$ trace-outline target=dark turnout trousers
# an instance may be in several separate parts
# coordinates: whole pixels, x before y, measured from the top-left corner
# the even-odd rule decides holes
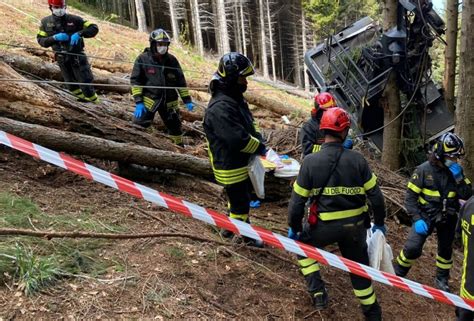
[[[87,58],[84,54],[66,54],[56,53],[56,59],[61,70],[65,82],[89,83],[93,83],[93,76],[90,65]],[[92,85],[81,85],[69,84],[68,88],[77,98],[83,101],[95,102],[98,98],[94,88]]]

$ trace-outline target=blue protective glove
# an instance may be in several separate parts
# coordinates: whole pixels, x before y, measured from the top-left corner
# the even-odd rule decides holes
[[[454,162],[451,164],[450,164],[448,168],[452,174],[454,178],[458,183],[463,180],[464,177],[462,168],[458,163]]]
[[[385,225],[379,226],[381,225],[376,225],[374,224],[371,229],[372,233],[374,233],[378,230],[382,232],[385,236],[386,235],[387,227]]]
[[[61,42],[64,42],[69,41],[69,35],[65,33],[58,33],[53,36],[54,40]]]
[[[185,104],[187,108],[187,109],[189,112],[193,111],[193,110],[195,106],[196,105],[192,102],[189,102]]]
[[[343,143],[343,147],[346,149],[352,149],[353,147],[353,140],[349,137],[347,137]]]
[[[300,233],[295,233],[291,227],[289,227],[288,232],[288,238],[295,240],[299,240],[300,235],[298,234]]]
[[[136,109],[135,107],[134,117],[138,119],[139,118],[140,118],[145,114],[146,110],[146,108],[143,102],[139,102],[141,103],[136,103]]]
[[[428,226],[426,222],[422,219],[418,219],[414,224],[415,232],[420,235],[427,235],[428,233]]]
[[[256,200],[254,201],[250,201],[249,206],[252,208],[259,208],[261,204],[260,200]]]
[[[71,37],[70,41],[70,45],[74,45],[73,46],[78,44],[81,38],[81,36],[78,32],[74,33]]]

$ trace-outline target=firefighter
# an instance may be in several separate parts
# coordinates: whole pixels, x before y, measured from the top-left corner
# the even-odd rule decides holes
[[[188,90],[184,74],[176,57],[169,53],[170,38],[167,32],[160,28],[151,32],[149,38],[149,48],[146,48],[143,53],[139,55],[135,61],[131,77],[132,94],[136,105],[133,122],[141,126],[146,128],[150,126],[154,118],[156,112],[158,112],[166,127],[173,142],[180,146],[184,146],[182,137],[183,135],[179,113],[178,104],[178,93],[184,103],[190,112],[195,108]],[[140,86],[155,86],[159,88],[144,88]],[[162,87],[172,87],[168,89]]]
[[[336,102],[333,96],[327,92],[321,92],[323,93],[316,94],[314,98],[314,107],[311,111],[311,117],[308,121],[304,123],[300,131],[300,141],[303,150],[302,154],[302,158],[311,153],[318,152],[321,148],[321,146],[324,142],[324,136],[322,132],[319,128],[321,118],[325,110],[336,106]],[[343,145],[347,149],[352,149],[352,140],[348,137]]]
[[[92,83],[93,77],[90,65],[84,51],[84,42],[83,38],[91,38],[96,36],[99,30],[97,25],[90,22],[78,16],[72,15],[67,13],[65,0],[48,0],[49,7],[52,13],[52,15],[46,17],[41,20],[40,28],[37,34],[37,41],[43,47],[51,47],[55,53],[55,58],[60,68],[65,82],[88,83]],[[98,97],[92,85],[81,85],[69,84],[68,88],[76,97],[80,102],[98,102]]]
[[[448,279],[453,262],[452,254],[453,250],[452,246],[455,234],[457,219],[457,213],[459,209],[459,199],[467,199],[472,195],[471,182],[464,176],[462,168],[457,161],[464,153],[464,145],[462,139],[455,134],[449,132],[442,135],[435,144],[427,161],[417,167],[409,181],[405,201],[405,207],[413,222],[413,226],[409,233],[408,238],[394,265],[395,273],[399,276],[406,276],[415,260],[421,256],[423,246],[427,238],[436,228],[438,241],[438,251],[436,259],[436,269],[435,286],[444,291],[449,291]]]
[[[464,249],[464,259],[463,263],[460,296],[466,299],[474,300],[474,225],[474,197],[471,197],[465,204],[461,210],[459,217],[459,225],[462,231],[462,241]],[[474,312],[472,311],[461,308],[456,308],[457,321],[474,321]]]
[[[256,155],[265,155],[266,149],[263,138],[244,98],[243,94],[247,88],[247,77],[254,74],[253,65],[247,57],[239,53],[233,52],[221,56],[218,69],[213,76],[210,85],[211,99],[205,113],[203,125],[208,145],[208,152],[216,181],[224,186],[228,199],[229,217],[249,223],[249,209],[252,189],[247,167],[251,158]],[[244,237],[243,239],[247,244],[261,247],[262,243]],[[230,231],[222,230],[221,235],[227,238],[235,237]]]
[[[342,256],[368,266],[369,262],[366,239],[366,228],[370,227],[370,217],[368,213],[367,197],[371,204],[374,214],[374,223],[373,230],[381,230],[385,235],[386,229],[384,224],[385,214],[385,205],[382,193],[376,182],[376,177],[371,171],[367,162],[361,154],[355,151],[345,149],[342,145],[348,134],[350,123],[349,115],[342,108],[334,107],[325,111],[321,119],[320,129],[325,134],[325,141],[319,152],[310,154],[304,158],[298,177],[294,185],[289,207],[288,221],[289,225],[288,237],[321,248],[334,243],[338,243]],[[319,264],[312,258],[299,257],[299,265],[307,283],[308,290],[312,298],[313,306],[317,309],[327,308],[328,303],[328,296],[325,284],[321,278]],[[350,275],[354,292],[360,301],[362,310],[367,320],[381,320],[381,309],[378,303],[370,280],[356,275]],[[307,220],[303,225],[305,202],[310,196],[311,206]]]

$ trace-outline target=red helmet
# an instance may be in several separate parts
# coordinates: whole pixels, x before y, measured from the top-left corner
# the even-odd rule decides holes
[[[65,0],[48,0],[48,4],[51,6],[58,7],[65,7],[66,5]]]
[[[349,115],[345,110],[339,107],[335,107],[327,110],[323,113],[320,124],[320,130],[331,130],[337,132],[341,132],[350,126],[351,123]]]
[[[330,93],[326,92],[322,92],[322,93],[315,95],[314,99],[315,101],[315,108],[327,109],[332,107],[336,107],[336,103],[334,98]]]

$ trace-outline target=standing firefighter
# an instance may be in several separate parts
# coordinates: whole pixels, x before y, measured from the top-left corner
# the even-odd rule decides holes
[[[452,253],[452,248],[457,220],[457,213],[459,209],[459,199],[468,199],[472,194],[470,181],[464,177],[462,167],[456,162],[464,153],[464,147],[462,139],[453,133],[447,133],[442,135],[435,145],[427,161],[416,168],[409,182],[405,202],[405,206],[413,221],[413,225],[403,249],[398,256],[394,265],[395,271],[398,276],[406,276],[415,260],[421,256],[423,246],[427,238],[436,228],[438,241],[438,253],[436,259],[436,274],[435,283],[438,288],[444,291],[449,291],[448,283],[450,270],[453,264]]]
[[[325,136],[325,141],[319,152],[311,154],[305,157],[297,179],[294,185],[289,207],[289,226],[288,237],[321,248],[337,242],[343,257],[367,265],[369,261],[366,239],[366,228],[370,226],[370,218],[368,212],[367,198],[371,201],[375,223],[373,230],[378,229],[385,233],[385,207],[383,195],[376,182],[376,177],[370,170],[367,162],[361,154],[355,151],[344,149],[342,144],[348,133],[350,125],[349,115],[341,108],[335,107],[325,111],[321,119],[320,128]],[[308,290],[312,298],[314,307],[320,309],[326,308],[328,304],[328,296],[325,284],[321,278],[319,264],[312,258],[299,257],[299,264],[307,282]],[[378,303],[370,280],[356,275],[351,274],[350,276],[355,295],[359,298],[362,310],[367,320],[381,320],[381,309]],[[303,225],[305,202],[310,197],[311,204],[307,222]]]
[[[463,263],[460,296],[466,299],[474,300],[474,197],[471,197],[462,208],[460,214],[460,226],[462,230],[462,241],[464,249],[464,259]],[[461,308],[456,308],[456,314],[458,318],[457,321],[474,321],[474,312],[472,311]]]
[[[157,29],[151,32],[149,39],[150,47],[145,49],[143,53],[138,56],[135,62],[131,76],[132,94],[136,105],[133,122],[144,127],[149,127],[151,124],[156,112],[158,112],[164,123],[174,143],[180,146],[183,146],[181,122],[178,106],[178,93],[189,111],[193,110],[194,104],[189,93],[183,72],[177,58],[168,52],[168,48],[170,44],[170,36],[162,29]],[[140,86],[150,86],[150,88]],[[171,87],[168,89],[163,87]]]
[[[87,58],[84,52],[84,43],[83,38],[91,38],[97,35],[98,31],[98,26],[77,16],[66,13],[66,7],[65,0],[48,0],[48,2],[52,15],[44,18],[41,21],[40,29],[37,35],[37,41],[43,47],[52,47],[55,53],[55,58],[61,70],[65,82],[88,83],[92,83],[93,79],[93,75]],[[76,96],[79,101],[86,102],[98,102],[98,97],[92,85],[80,85],[70,84],[68,87],[72,94]]]
[[[266,148],[261,135],[243,95],[247,88],[247,77],[254,74],[254,69],[249,59],[240,53],[231,52],[221,57],[218,68],[210,84],[210,89],[212,96],[205,114],[203,123],[209,148],[208,151],[216,181],[224,186],[229,202],[229,217],[249,223],[249,203],[251,199],[251,183],[249,178],[247,166],[253,155],[265,155]],[[244,241],[251,245],[259,246],[263,244],[244,237]],[[228,239],[234,236],[230,231],[223,230],[221,234]]]
[[[314,98],[314,107],[311,111],[311,118],[306,122],[304,124],[300,131],[300,141],[303,150],[302,157],[303,159],[306,155],[320,151],[321,146],[324,142],[324,135],[320,129],[320,123],[323,113],[328,109],[336,106],[336,102],[334,98],[330,93],[323,92],[319,94],[316,94]],[[348,137],[343,144],[344,148],[348,149],[352,149],[352,140]]]

